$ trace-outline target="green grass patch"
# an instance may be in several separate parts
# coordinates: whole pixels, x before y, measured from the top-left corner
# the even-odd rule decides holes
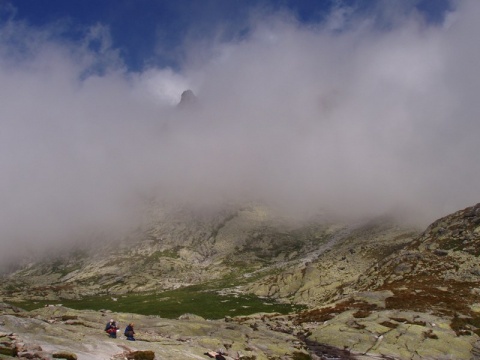
[[[105,296],[89,297],[79,300],[70,300],[64,299],[60,301],[64,306],[80,310],[88,309],[95,310],[107,309],[116,312],[136,313],[146,315],[158,315],[165,318],[177,318],[184,313],[192,313],[208,319],[218,319],[228,316],[244,316],[259,312],[278,313],[285,314],[303,309],[302,307],[278,303],[271,299],[260,298],[254,295],[222,295],[212,290],[206,290],[201,286],[192,286],[155,294],[129,294],[119,297],[114,302],[111,297]],[[42,307],[52,302],[44,301],[28,301],[23,303],[11,303],[26,310],[31,310]]]

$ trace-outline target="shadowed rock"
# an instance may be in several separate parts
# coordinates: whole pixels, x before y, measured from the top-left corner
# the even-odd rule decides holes
[[[188,89],[189,90],[185,90],[181,95],[181,98],[179,103],[178,103],[177,107],[181,109],[190,108],[194,106],[197,102],[197,98],[195,94],[194,94],[192,90]]]

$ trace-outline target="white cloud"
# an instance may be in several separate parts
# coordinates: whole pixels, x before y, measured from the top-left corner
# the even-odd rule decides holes
[[[181,93],[187,89],[192,88],[192,86],[186,78],[180,74],[176,73],[170,69],[157,69],[151,68],[139,74],[135,77],[135,90],[138,91],[138,96],[148,98],[152,101],[160,102],[166,105],[174,106],[179,103]]]
[[[227,201],[262,200],[295,212],[324,209],[351,215],[373,215],[400,207],[426,221],[476,202],[480,195],[477,180],[480,174],[476,153],[480,151],[477,98],[480,82],[477,66],[480,55],[476,42],[480,6],[476,1],[463,2],[447,26],[427,26],[414,20],[403,21],[385,33],[364,25],[333,33],[325,28],[307,28],[283,18],[257,24],[251,36],[236,42],[216,45],[209,60],[177,73],[171,70],[150,68],[142,73],[127,74],[103,27],[91,33],[102,41],[101,51],[59,41],[45,32],[10,22],[0,38],[0,169],[0,229],[3,246],[15,249],[17,244],[49,244],[73,241],[100,230],[109,233],[136,218],[140,206],[138,199],[153,195],[203,205]],[[174,107],[184,89],[193,87],[200,101],[195,108],[179,110]],[[96,63],[105,67],[100,73],[90,71]],[[206,58],[191,52],[192,59]]]

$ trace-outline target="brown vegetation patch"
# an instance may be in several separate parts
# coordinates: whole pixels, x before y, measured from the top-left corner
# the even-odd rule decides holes
[[[300,352],[294,352],[292,355],[292,359],[295,360],[310,360],[312,359],[310,355]]]
[[[450,325],[457,335],[457,336],[464,335],[471,335],[474,333],[480,336],[480,316],[454,316],[452,320]]]
[[[371,310],[361,309],[352,314],[354,318],[364,318],[368,317],[371,313]]]
[[[135,351],[128,354],[127,354],[126,358],[129,360],[153,360],[155,359],[155,355],[153,351]]]
[[[385,303],[388,310],[403,310],[423,312],[431,312],[438,315],[447,315],[452,316],[457,313],[466,314],[471,313],[470,304],[475,302],[475,297],[470,290],[474,287],[479,285],[478,283],[451,281],[436,278],[430,275],[419,275],[402,281],[392,283],[382,286],[381,290],[391,290],[395,295],[386,299]],[[450,291],[445,291],[438,289],[445,286]]]
[[[300,313],[296,320],[295,321],[296,324],[299,324],[307,322],[324,322],[333,319],[335,316],[335,311],[333,307],[329,307],[327,308],[319,309],[315,309],[313,310]]]
[[[380,323],[380,325],[393,329],[397,328],[399,324],[398,323],[394,323],[389,321],[384,321]]]
[[[480,336],[480,316],[471,310],[470,305],[477,301],[477,296],[472,291],[473,288],[479,287],[479,282],[460,282],[452,280],[446,280],[438,279],[433,276],[419,276],[415,278],[410,278],[406,281],[398,282],[381,287],[390,290],[395,294],[385,300],[387,310],[402,310],[432,313],[436,315],[452,317],[450,326],[458,336],[463,335],[471,335],[474,333]],[[396,321],[403,322],[407,319],[399,318],[391,318]],[[448,288],[448,291],[439,290],[440,287]],[[414,324],[425,326],[424,322],[420,324],[414,321]]]
[[[65,352],[57,352],[52,355],[53,358],[58,359],[75,360],[77,360],[77,358],[76,354]]]
[[[333,306],[301,312],[297,317],[294,323],[299,324],[307,322],[324,322],[333,319],[337,315],[346,311],[353,310],[358,310],[352,315],[357,318],[362,318],[366,317],[370,315],[372,311],[377,309],[377,305],[368,303],[363,301],[357,301],[350,299],[345,301],[337,303]]]

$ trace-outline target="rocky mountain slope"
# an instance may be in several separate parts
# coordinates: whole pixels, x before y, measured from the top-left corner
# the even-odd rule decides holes
[[[215,291],[221,295],[250,293],[288,303],[305,303],[309,308],[284,315],[271,313],[242,316],[230,313],[218,320],[207,320],[191,315],[177,319],[121,313],[110,315],[108,311],[72,310],[62,306],[42,308],[28,312],[4,305],[0,319],[0,340],[12,348],[22,343],[37,343],[52,356],[54,352],[71,350],[80,358],[103,359],[128,358],[128,351],[152,350],[158,358],[206,358],[204,351],[222,348],[234,358],[251,359],[480,359],[480,204],[435,221],[421,234],[401,227],[388,219],[353,223],[340,223],[323,216],[301,222],[282,217],[263,207],[255,206],[202,216],[182,210],[172,211],[157,208],[147,226],[138,230],[136,242],[129,238],[122,244],[106,244],[91,257],[84,253],[58,258],[56,263],[34,263],[4,278],[1,286],[3,302],[10,302],[78,299],[84,302],[91,295],[106,294],[119,296],[118,303],[131,292],[156,292],[158,297],[167,289],[196,285],[216,283]],[[100,338],[103,321],[112,315],[124,323],[134,320],[139,324],[144,342],[128,344]],[[39,337],[36,326],[41,326],[43,335]],[[17,339],[10,332],[17,332]]]
[[[349,289],[351,294],[336,304],[306,312],[300,316],[307,322],[324,322],[319,326],[313,326],[310,338],[337,346],[403,359],[480,359],[480,260],[480,203],[435,221],[420,235],[401,249],[375,264],[363,274]]]
[[[0,286],[3,296],[7,299],[79,299],[86,296],[103,295],[117,296],[128,293],[156,292],[219,280],[233,292],[249,293],[295,303],[318,304],[335,298],[344,284],[354,281],[362,273],[380,259],[402,247],[416,235],[415,230],[398,226],[392,220],[384,218],[351,224],[338,222],[323,215],[300,221],[280,215],[265,207],[259,206],[250,206],[239,209],[229,209],[209,214],[200,214],[182,209],[170,209],[155,207],[148,222],[127,238],[89,248],[81,248],[71,253],[41,262],[35,261],[6,277],[5,286]]]

